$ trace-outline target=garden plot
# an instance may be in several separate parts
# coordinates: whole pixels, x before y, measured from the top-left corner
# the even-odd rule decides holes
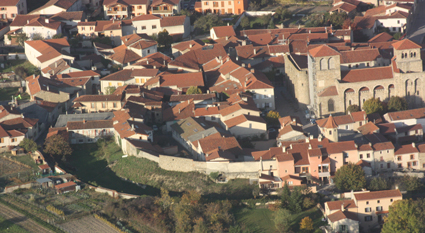
[[[17,173],[27,171],[31,169],[27,167],[12,161],[11,161],[4,157],[0,157],[0,176],[2,176]]]
[[[60,225],[69,232],[72,233],[89,233],[94,232],[111,233],[115,233],[119,232],[117,231],[111,227],[101,220],[96,218],[92,216],[88,216],[80,219],[69,221]]]

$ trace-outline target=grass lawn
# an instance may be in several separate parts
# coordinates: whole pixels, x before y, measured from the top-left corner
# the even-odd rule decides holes
[[[29,154],[21,156],[15,156],[11,158],[16,160],[26,165],[31,166],[31,168],[38,169],[38,166],[34,161]]]
[[[268,232],[276,232],[275,226],[273,220],[273,212],[267,208],[259,209],[241,208],[237,208],[234,214],[237,222],[241,226],[243,225],[253,233]]]
[[[6,219],[1,216],[0,217],[0,232],[20,233],[24,233],[28,232],[28,231]]]
[[[6,69],[0,69],[0,72],[5,73],[9,72],[14,71],[16,67],[23,66],[27,71],[27,75],[29,76],[35,73],[35,72],[39,70],[27,60],[8,60],[6,64],[10,63],[10,65],[8,65],[4,68]]]
[[[248,229],[252,230],[253,233],[266,232],[275,232],[276,230],[275,225],[273,221],[273,211],[266,208],[258,209],[251,209],[247,207],[245,208],[237,208],[234,213],[236,220],[239,225],[244,225]],[[300,232],[299,225],[300,221],[305,217],[310,217],[313,221],[313,228],[317,229],[321,226],[327,225],[326,223],[321,221],[323,217],[322,213],[317,207],[313,207],[298,214],[293,215],[294,219],[291,225],[291,230],[294,232]]]
[[[1,88],[0,91],[0,101],[10,100],[11,102],[12,95],[15,96],[19,95],[18,87],[10,87],[6,88]],[[29,95],[26,93],[22,93],[21,95],[21,99],[29,99]]]
[[[127,158],[122,158],[123,153],[115,143],[111,142],[107,144],[106,155],[102,155],[99,151],[99,146],[95,143],[91,144],[77,145],[73,146],[73,153],[68,161],[70,165],[76,168],[76,171],[69,171],[83,181],[98,186],[115,190],[121,192],[139,195],[158,195],[159,190],[148,186],[144,189],[132,183],[124,181],[119,177],[110,169],[108,161],[112,162],[116,161],[118,162]]]

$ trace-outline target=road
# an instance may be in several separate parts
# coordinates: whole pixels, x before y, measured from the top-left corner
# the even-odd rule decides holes
[[[422,44],[425,36],[425,13],[424,15],[425,9],[425,1],[421,0],[419,0],[414,13],[411,17],[411,22],[409,26],[408,24],[407,31],[407,38],[413,41],[418,44]]]
[[[31,219],[28,218],[24,215],[2,204],[0,204],[0,215],[10,221],[20,226],[29,232],[34,233],[53,233],[53,231],[47,229],[37,223]]]

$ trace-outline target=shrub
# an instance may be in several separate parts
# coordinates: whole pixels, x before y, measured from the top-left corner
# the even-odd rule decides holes
[[[62,210],[58,209],[51,205],[48,205],[46,208],[48,211],[53,213],[59,216],[64,216],[64,212]]]
[[[219,172],[212,172],[211,171],[210,176],[213,180],[217,180],[219,176]]]

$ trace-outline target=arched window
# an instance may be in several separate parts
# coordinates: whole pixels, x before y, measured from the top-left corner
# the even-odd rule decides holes
[[[415,53],[414,51],[413,56],[416,57],[416,52]]]
[[[410,53],[410,57],[413,57],[413,53],[411,51]]]
[[[320,61],[320,70],[326,70],[327,68],[326,59],[322,58]]]
[[[328,112],[333,112],[334,110],[334,100],[333,99],[329,99],[328,102]]]
[[[402,58],[403,59],[404,59],[404,55],[403,52],[401,56]]]
[[[335,60],[332,56],[330,59],[329,57],[328,64],[328,69],[335,69]]]

